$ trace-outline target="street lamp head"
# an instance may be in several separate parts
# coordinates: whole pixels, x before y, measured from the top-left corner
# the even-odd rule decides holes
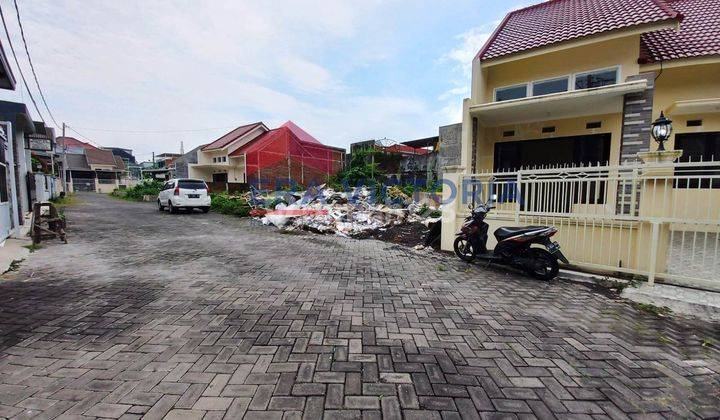
[[[663,111],[661,111],[660,117],[652,123],[652,128],[651,132],[652,136],[659,144],[658,151],[665,151],[664,142],[668,140],[672,132],[672,121],[665,117]]]

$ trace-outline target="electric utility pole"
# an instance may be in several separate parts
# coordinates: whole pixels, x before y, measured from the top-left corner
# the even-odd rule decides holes
[[[67,174],[68,170],[67,165],[67,160],[66,156],[67,144],[65,137],[66,133],[66,125],[64,121],[62,124],[62,136],[63,140],[62,149],[62,171],[61,176],[63,187],[63,191],[67,196]]]

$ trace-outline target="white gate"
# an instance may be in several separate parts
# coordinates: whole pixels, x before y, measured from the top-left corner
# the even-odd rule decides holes
[[[551,168],[468,175],[464,179],[463,190],[475,191],[474,200],[485,200],[497,194],[496,210],[487,217],[492,227],[504,224],[546,224],[558,227],[559,233],[557,237],[572,264],[582,268],[631,274],[645,277],[651,282],[656,279],[698,287],[720,290],[720,162],[685,162],[668,164],[647,164],[635,163],[630,165]]]

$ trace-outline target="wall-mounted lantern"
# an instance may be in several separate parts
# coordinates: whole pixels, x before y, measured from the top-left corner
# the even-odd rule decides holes
[[[668,140],[672,132],[672,121],[666,118],[661,110],[660,117],[652,123],[652,128],[651,132],[652,136],[659,144],[658,151],[665,151],[664,142]]]

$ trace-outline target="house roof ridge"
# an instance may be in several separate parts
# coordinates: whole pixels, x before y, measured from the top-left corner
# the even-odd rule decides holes
[[[222,148],[226,146],[236,139],[246,134],[253,129],[260,125],[264,125],[263,121],[258,121],[253,123],[241,125],[236,127],[207,144],[203,146],[201,150],[210,150]],[[242,129],[247,129],[245,132],[230,140],[228,142],[221,145],[210,147],[224,138],[231,135],[232,133]]]
[[[506,25],[510,18],[510,16],[516,11],[512,11],[507,13],[501,22],[488,39],[480,50],[475,57],[476,58],[482,57],[487,50],[493,43],[501,31]],[[556,1],[552,0],[550,1]]]
[[[655,23],[682,20],[683,14],[671,6],[667,0],[547,0],[508,12],[474,58],[486,60],[515,54],[568,41],[580,39],[590,36]]]
[[[675,10],[670,7],[665,0],[651,0],[656,4],[664,11],[670,15],[670,18],[677,18],[682,19],[682,14]]]

